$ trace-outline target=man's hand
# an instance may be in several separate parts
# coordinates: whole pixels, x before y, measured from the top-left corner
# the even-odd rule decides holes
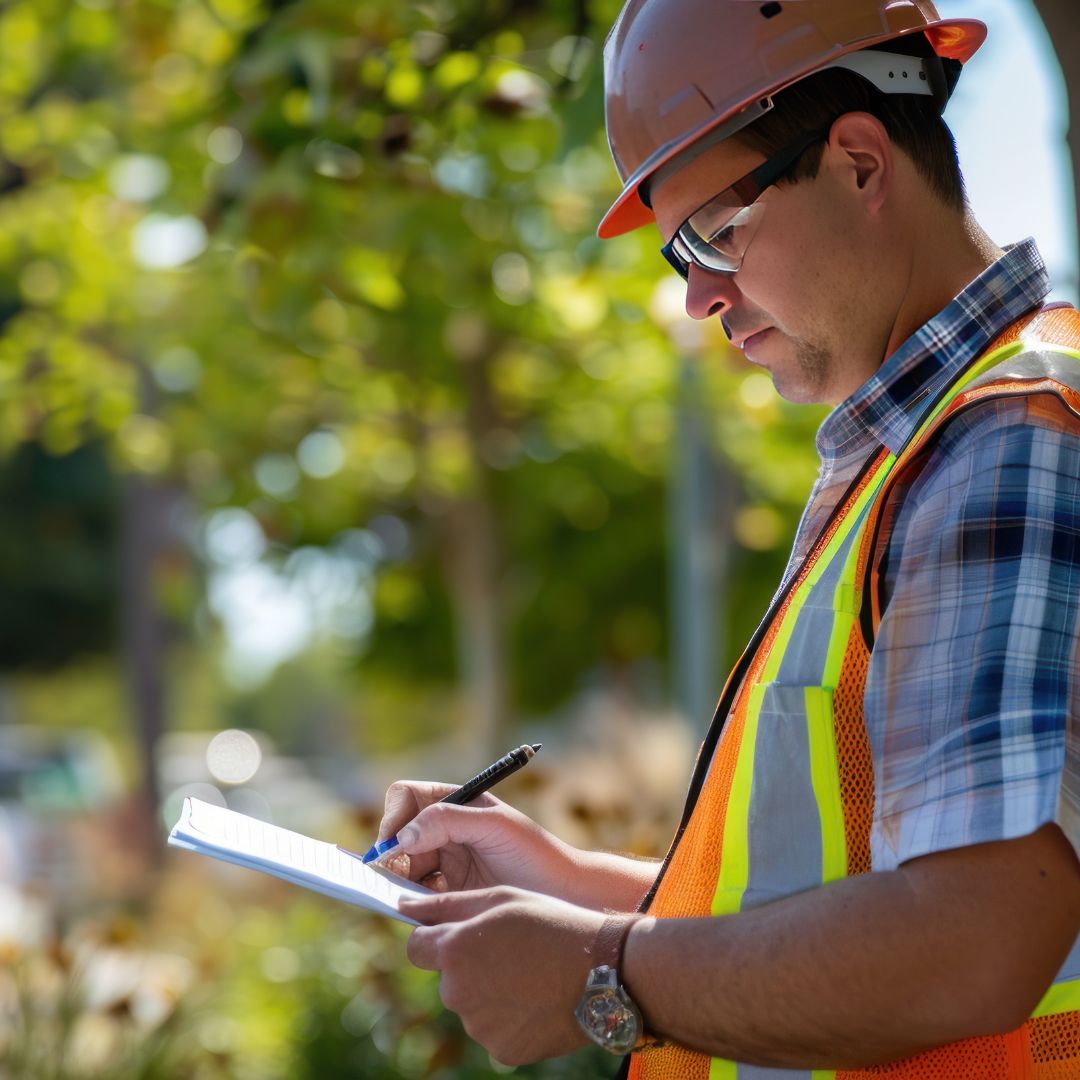
[[[445,1006],[460,1015],[466,1031],[501,1063],[513,1066],[567,1053],[587,1042],[573,1015],[593,961],[589,951],[604,920],[604,914],[516,888],[502,887],[469,892],[403,899],[400,911],[424,924],[413,932],[408,945],[408,957],[417,967],[441,972],[440,995]]]
[[[464,807],[439,801],[455,788],[450,784],[416,781],[397,781],[389,787],[378,837],[380,841],[398,834],[404,856],[390,862],[389,869],[441,891],[473,890],[508,885],[557,897],[586,907],[633,910],[653,881],[656,864],[603,853],[584,852],[569,846],[526,816],[488,793]]]
[[[466,806],[441,803],[441,799],[456,788],[448,784],[414,781],[398,781],[387,790],[384,815],[379,830],[379,841],[397,834],[407,860],[390,861],[390,868],[441,891],[475,890],[503,884],[551,893],[570,862],[569,848],[530,819],[488,793]]]

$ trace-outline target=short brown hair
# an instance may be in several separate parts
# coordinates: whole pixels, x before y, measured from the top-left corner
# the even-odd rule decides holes
[[[940,115],[940,105],[934,97],[883,93],[862,77],[843,69],[832,69],[808,77],[775,95],[773,109],[733,138],[770,156],[796,140],[802,134],[827,127],[833,120],[848,112],[866,112],[876,117],[883,125],[893,143],[908,156],[931,189],[950,207],[962,211],[967,205],[965,188],[952,133]],[[919,33],[876,48],[881,50],[933,59],[934,54],[925,36]],[[819,144],[809,148],[786,178],[792,181],[817,176],[824,147]]]

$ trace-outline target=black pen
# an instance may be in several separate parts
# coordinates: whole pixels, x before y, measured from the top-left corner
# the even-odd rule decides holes
[[[539,744],[525,744],[511,751],[443,798],[441,802],[459,805],[464,805],[474,800],[507,777],[524,767],[543,745]],[[377,842],[363,855],[362,860],[366,865],[391,851],[399,845],[399,839],[395,836],[381,842]]]

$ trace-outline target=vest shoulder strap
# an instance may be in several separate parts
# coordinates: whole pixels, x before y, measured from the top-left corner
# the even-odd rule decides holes
[[[991,345],[987,351],[992,351],[1020,340],[1037,340],[1069,348],[1080,348],[1080,311],[1067,304],[1054,304],[1045,306],[1023,316],[1006,329]]]
[[[899,455],[897,469],[887,486],[921,455],[953,415],[965,408],[987,398],[1054,392],[1080,420],[1080,312],[1068,305],[1056,305],[1043,308],[1016,321],[985,350],[980,359],[992,365],[974,378],[961,377],[946,396],[952,398],[939,414]],[[999,363],[992,362],[997,353],[1002,353]]]
[[[882,583],[879,571],[881,558],[887,546],[891,524],[895,519],[895,507],[887,508],[890,494],[899,480],[910,478],[926,459],[926,451],[955,414],[982,401],[1012,396],[1048,393],[1057,397],[1072,413],[1080,427],[1080,312],[1066,304],[1044,307],[1019,319],[1004,331],[982,355],[989,358],[996,352],[1008,350],[1001,360],[962,387],[939,414],[901,454],[872,507],[861,543],[858,565],[864,569],[862,589],[863,601],[860,622],[866,645],[872,648],[881,618]],[[1021,342],[1020,350],[1007,348]]]

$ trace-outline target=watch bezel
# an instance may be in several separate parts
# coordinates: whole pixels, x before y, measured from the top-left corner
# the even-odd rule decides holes
[[[644,1026],[642,1014],[618,979],[617,973],[608,965],[601,965],[589,971],[584,992],[575,1010],[575,1017],[582,1030],[590,1040],[608,1052],[621,1057],[633,1050],[642,1037]],[[617,1040],[593,1029],[587,1021],[587,1008],[590,1002],[600,995],[610,996],[624,1011],[623,1022],[631,1021],[631,1031],[626,1038]]]

